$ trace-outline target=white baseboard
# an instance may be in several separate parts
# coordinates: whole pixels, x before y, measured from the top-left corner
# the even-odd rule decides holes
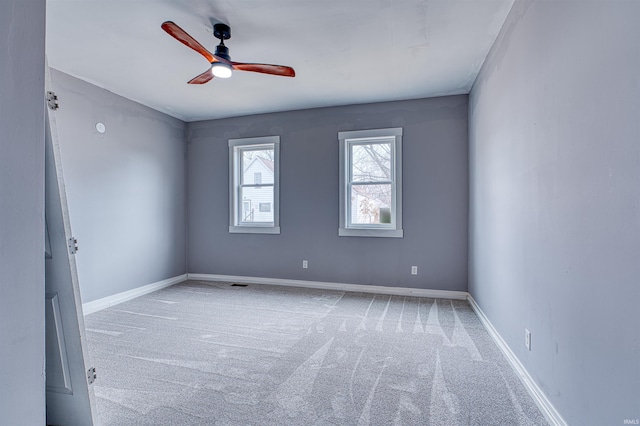
[[[187,280],[187,274],[177,276],[167,279],[146,285],[110,296],[82,304],[82,307],[84,316],[101,310],[135,298],[181,282]]]
[[[549,423],[555,426],[567,426],[567,423],[532,378],[514,353],[489,320],[471,295],[468,295],[468,301],[490,335],[504,354],[528,392]]]
[[[323,282],[299,280],[268,278],[240,276],[188,273],[188,280],[216,281],[286,286],[334,290],[354,292],[374,293],[390,295],[409,296],[454,299],[464,300],[468,297],[468,292],[460,291],[438,290],[421,289],[400,287],[390,287],[366,285]]]

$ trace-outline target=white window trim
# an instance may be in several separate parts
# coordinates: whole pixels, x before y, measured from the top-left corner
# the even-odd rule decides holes
[[[279,209],[279,167],[280,161],[279,156],[280,136],[266,136],[262,137],[235,139],[229,139],[229,233],[277,234],[280,234]],[[272,210],[273,210],[274,222],[265,223],[239,224],[237,220],[238,216],[239,203],[238,196],[238,184],[240,177],[240,172],[236,166],[236,148],[242,147],[259,146],[261,145],[273,145],[274,153],[274,181],[273,186],[274,196]]]
[[[402,217],[402,140],[403,128],[388,128],[386,129],[378,129],[338,132],[339,145],[340,177],[340,215],[338,236],[363,237],[380,237],[403,238]],[[348,215],[350,203],[348,199],[349,195],[347,190],[350,156],[348,150],[351,143],[377,139],[395,138],[394,148],[394,162],[392,166],[395,177],[395,187],[393,192],[392,205],[392,226],[366,225],[349,225]]]

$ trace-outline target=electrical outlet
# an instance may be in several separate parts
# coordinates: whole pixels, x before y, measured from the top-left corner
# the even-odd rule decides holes
[[[307,260],[303,260],[302,263],[302,267],[305,269],[309,268],[308,267],[308,262]]]
[[[527,329],[525,329],[525,345],[528,350],[531,351],[531,332]]]
[[[418,267],[416,266],[411,266],[411,275],[417,275],[418,273]]]

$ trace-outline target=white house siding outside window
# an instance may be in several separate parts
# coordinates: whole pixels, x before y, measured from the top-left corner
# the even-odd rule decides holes
[[[368,130],[339,132],[340,150],[340,236],[379,237],[403,237],[402,220],[402,128]]]
[[[273,136],[254,138],[234,139],[229,139],[230,201],[230,218],[229,233],[267,233],[280,234],[279,212],[279,136]]]

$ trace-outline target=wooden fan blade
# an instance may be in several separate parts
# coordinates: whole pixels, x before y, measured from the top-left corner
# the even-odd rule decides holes
[[[255,72],[288,77],[295,77],[295,71],[293,68],[286,66],[267,64],[243,63],[233,62],[233,68],[237,70]]]
[[[208,70],[188,81],[188,84],[203,84],[208,82],[214,78],[214,76],[210,69],[208,69]]]
[[[216,62],[218,61],[211,52],[210,52],[192,37],[185,31],[172,21],[166,21],[161,25],[162,29],[177,40],[199,53],[207,59],[209,63]]]

